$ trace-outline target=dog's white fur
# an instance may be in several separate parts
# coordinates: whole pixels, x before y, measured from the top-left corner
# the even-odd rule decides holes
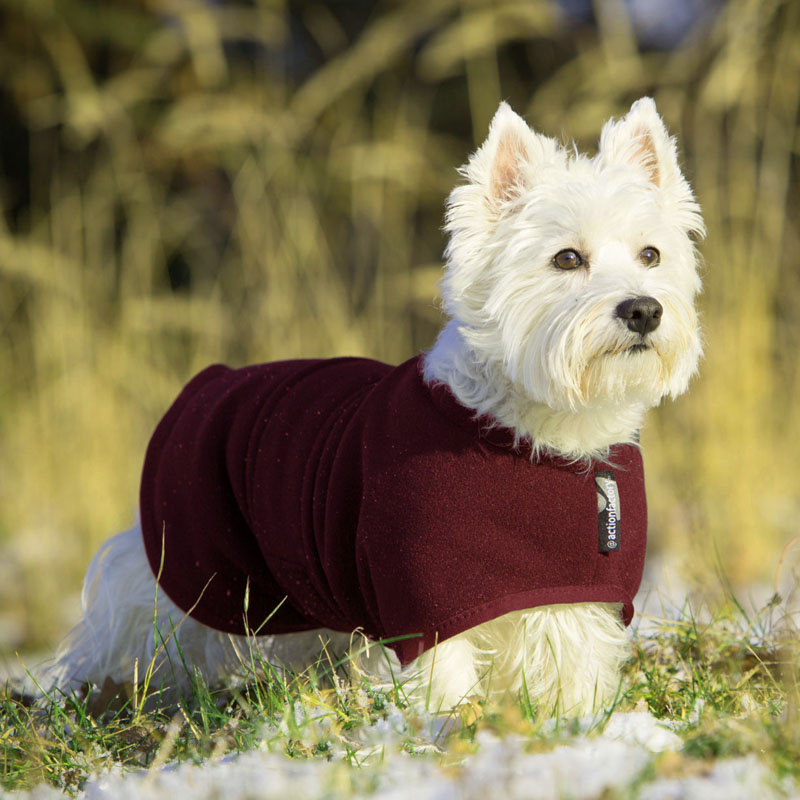
[[[598,155],[589,159],[533,131],[504,103],[500,105],[487,139],[462,170],[465,181],[450,194],[446,221],[449,237],[442,297],[450,320],[425,360],[425,380],[445,382],[461,403],[534,443],[534,453],[547,450],[577,461],[604,456],[612,443],[635,443],[645,413],[665,396],[683,393],[702,353],[693,301],[700,287],[692,236],[704,233],[700,211],[678,166],[675,146],[649,97],[642,98],[621,121],[611,121],[603,128]],[[195,668],[211,683],[231,680],[259,663],[304,670],[326,646],[332,652],[352,651],[351,668],[375,681],[400,683],[409,696],[448,709],[468,697],[527,693],[530,700],[555,713],[587,713],[610,702],[618,689],[620,665],[627,653],[627,636],[620,620],[620,604],[594,603],[549,606],[510,613],[442,642],[401,671],[392,653],[344,634],[330,631],[259,637],[257,642],[212,631],[184,615],[155,584],[137,527],[106,542],[90,566],[83,591],[84,618],[60,647],[53,673],[59,686],[143,683],[185,689]],[[647,349],[629,349],[644,340],[614,313],[621,301],[640,296],[654,297],[664,306],[661,324],[646,337]],[[556,252],[571,248],[586,256],[588,264],[566,272],[553,265]],[[644,247],[657,247],[662,263],[650,269],[637,259]]]

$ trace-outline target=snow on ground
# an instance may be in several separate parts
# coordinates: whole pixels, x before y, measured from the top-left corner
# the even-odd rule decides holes
[[[356,769],[340,758],[326,760],[300,760],[264,750],[226,757],[200,766],[185,764],[132,775],[110,774],[93,779],[79,797],[83,800],[170,800],[177,797],[190,797],[196,800],[268,800],[368,797],[384,800],[482,800],[487,797],[501,797],[507,800],[557,800],[567,797],[577,800],[605,797],[609,791],[636,788],[637,796],[645,800],[765,800],[782,796],[770,784],[769,772],[752,756],[705,765],[703,773],[676,778],[653,778],[653,764],[658,755],[680,749],[680,739],[646,712],[612,714],[601,736],[581,732],[547,752],[530,752],[531,740],[521,736],[498,737],[488,732],[480,732],[478,752],[462,757],[411,755],[391,746],[391,736],[384,730],[385,745],[378,760]],[[39,787],[24,796],[29,800],[54,800],[63,796],[55,789]],[[22,795],[0,794],[2,798],[20,799]],[[579,727],[590,728],[592,721],[586,719]],[[435,735],[435,724],[428,732]]]

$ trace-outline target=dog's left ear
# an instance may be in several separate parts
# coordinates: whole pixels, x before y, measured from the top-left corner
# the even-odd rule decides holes
[[[641,168],[651,183],[661,188],[668,189],[685,182],[679,167],[675,140],[670,137],[652,99],[645,96],[635,102],[626,116],[618,121],[610,120],[603,128],[600,139],[599,156],[606,163],[625,163],[635,165]]]

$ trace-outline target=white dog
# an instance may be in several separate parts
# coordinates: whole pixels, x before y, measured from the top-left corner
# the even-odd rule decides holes
[[[614,699],[627,646],[626,631],[643,564],[646,520],[638,435],[646,410],[686,389],[701,353],[694,299],[700,287],[692,238],[704,233],[700,210],[678,166],[675,148],[650,98],[643,98],[622,119],[605,124],[596,157],[586,158],[531,130],[506,104],[500,104],[486,141],[462,170],[465,180],[448,198],[444,307],[450,319],[431,351],[396,368],[359,359],[271,364],[237,370],[214,366],[193,380],[159,426],[148,450],[141,495],[141,525],[106,542],[89,568],[83,592],[84,618],[61,645],[54,672],[61,687],[128,685],[152,668],[151,685],[185,689],[195,668],[211,683],[230,680],[251,663],[253,642],[269,664],[303,670],[323,649],[354,650],[352,663],[378,681],[392,674],[411,696],[448,709],[468,697],[526,693],[550,713],[587,713]],[[377,638],[389,643],[384,647],[362,645]]]

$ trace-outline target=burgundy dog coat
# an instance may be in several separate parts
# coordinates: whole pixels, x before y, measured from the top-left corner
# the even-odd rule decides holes
[[[543,605],[582,602],[621,602],[626,625],[633,615],[632,600],[640,582],[645,551],[646,511],[641,456],[634,445],[614,445],[608,463],[570,464],[556,457],[530,458],[530,446],[514,447],[512,432],[473,418],[444,385],[426,386],[421,376],[421,356],[396,367],[358,358],[279,362],[234,370],[218,365],[202,371],[185,388],[156,429],[146,454],[141,491],[141,522],[148,559],[164,590],[179,607],[209,627],[232,633],[284,633],[323,627],[347,632],[360,628],[373,639],[407,638],[391,643],[404,664],[438,642],[507,612]]]

